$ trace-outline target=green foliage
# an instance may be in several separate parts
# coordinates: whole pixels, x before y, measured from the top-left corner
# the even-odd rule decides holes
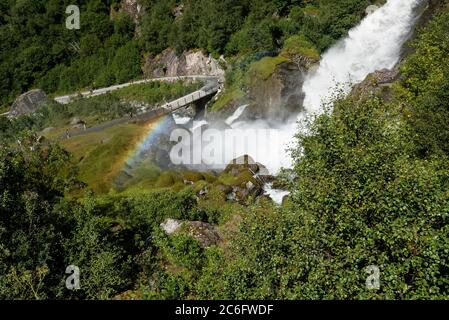
[[[276,67],[284,62],[288,61],[288,59],[283,57],[266,57],[251,65],[250,72],[251,81],[255,81],[257,79],[265,80],[269,78],[275,71]]]
[[[195,199],[189,191],[178,193],[164,191],[156,192],[131,193],[99,197],[88,194],[80,201],[64,199],[64,194],[73,186],[66,184],[71,181],[66,174],[67,154],[57,147],[44,147],[33,140],[28,140],[21,150],[5,147],[0,150],[0,240],[0,298],[5,299],[53,299],[57,298],[82,299],[108,299],[132,287],[140,272],[156,270],[155,257],[150,253],[155,248],[151,241],[153,232],[159,230],[159,224],[167,217],[182,219],[195,218]],[[81,290],[70,291],[65,288],[65,270],[68,265],[78,265],[81,273]],[[201,260],[200,256],[188,255],[187,262],[197,263]],[[184,244],[180,241],[173,247],[180,250]],[[194,243],[186,243],[189,249],[194,248]],[[141,254],[149,258],[144,260],[138,258]]]
[[[173,89],[160,84],[131,87],[112,95],[61,106],[47,106],[34,116],[21,117],[13,121],[0,117],[0,299],[109,299],[135,289],[140,297],[156,299],[446,299],[449,294],[449,203],[448,44],[447,32],[449,17],[446,13],[436,17],[414,42],[415,52],[403,63],[403,77],[396,87],[396,98],[387,103],[375,97],[360,100],[352,96],[335,101],[333,110],[310,120],[308,134],[298,134],[292,152],[295,161],[288,184],[292,194],[281,208],[264,199],[246,207],[230,203],[218,186],[229,187],[251,181],[252,176],[244,172],[237,177],[190,172],[160,172],[151,167],[152,188],[129,189],[124,192],[99,195],[88,193],[76,200],[69,196],[73,190],[84,191],[67,152],[30,134],[28,130],[63,124],[72,116],[98,117],[102,121],[120,116],[124,112],[118,101],[122,97],[153,102],[165,96],[176,95],[184,89],[175,84]],[[237,99],[245,89],[248,70],[255,76],[267,78],[284,58],[274,58],[272,54],[283,46],[286,56],[299,54],[314,58],[358,20],[369,1],[354,0],[290,1],[223,1],[218,3],[207,0],[185,2],[183,16],[175,18],[172,10],[180,1],[145,0],[144,4],[151,9],[143,19],[141,45],[153,53],[172,45],[179,49],[201,47],[215,54],[223,53],[242,54],[233,61],[237,67],[227,75],[230,90],[220,99]],[[137,76],[142,49],[132,40],[133,24],[125,15],[117,14],[112,22],[108,16],[110,5],[117,9],[117,2],[92,0],[81,2],[87,11],[85,30],[79,33],[80,51],[66,57],[65,41],[76,40],[70,33],[61,38],[53,25],[59,21],[60,1],[38,1],[20,0],[0,4],[0,40],[2,44],[0,70],[4,76],[0,92],[5,101],[39,81],[52,91],[128,79]],[[133,136],[136,125],[115,129],[122,136],[91,150],[77,167],[92,178],[97,165],[107,175],[112,171],[111,159],[119,156]],[[167,218],[204,221],[217,224],[222,238],[219,245],[205,249],[184,230],[172,236],[165,235],[159,225]],[[66,290],[64,284],[65,268],[73,263],[81,268],[81,289],[73,292]],[[377,265],[380,270],[380,289],[368,291],[366,266]],[[198,191],[210,186],[208,194],[198,198]],[[183,179],[194,182],[191,187],[184,187]]]
[[[64,266],[62,259],[54,259],[55,256],[64,257],[64,240],[68,234],[67,230],[68,224],[64,213],[54,209],[54,204],[58,202],[66,187],[64,180],[57,175],[64,168],[68,155],[59,148],[42,148],[30,138],[29,142],[24,140],[22,150],[17,150],[1,147],[0,152],[0,280],[0,298],[5,299],[42,299],[49,298],[55,295],[55,288],[59,283]],[[28,151],[30,146],[34,148],[34,152]]]
[[[190,236],[180,233],[172,236],[166,239],[161,246],[168,258],[170,262],[174,264],[185,268],[193,272],[197,272],[201,270],[201,268],[204,258],[203,254],[203,250],[200,246],[199,242]]]
[[[121,102],[119,98],[108,94],[101,96],[78,100],[66,105],[62,105],[55,103],[50,103],[40,108],[38,112],[10,119],[4,117],[0,118],[0,137],[6,140],[11,140],[26,131],[38,132],[46,128],[63,127],[69,125],[72,118],[77,117],[86,121],[88,126],[122,117],[129,115],[131,108],[129,105]]]
[[[123,12],[116,12],[119,1],[82,0],[77,3],[81,6],[82,22],[81,30],[68,30],[62,27],[66,17],[63,13],[68,1],[20,0],[3,4],[7,10],[1,11],[0,40],[2,47],[0,54],[0,72],[3,80],[0,86],[0,106],[8,105],[19,94],[35,87],[39,87],[50,93],[68,93],[85,88],[96,88],[124,82],[140,77],[144,53],[158,54],[170,46],[180,51],[199,48],[216,55],[247,55],[257,52],[281,50],[285,40],[297,34],[303,34],[312,45],[306,47],[323,51],[362,18],[363,9],[372,1],[364,0],[317,0],[312,2],[299,0],[280,1],[276,0],[226,0],[222,1],[206,0],[183,2],[172,0],[142,0],[141,4],[145,7],[145,13],[141,19],[137,38],[133,20]],[[174,15],[178,9],[183,15]]]
[[[449,293],[447,247],[448,243],[449,201],[448,186],[449,171],[447,157],[434,157],[424,161],[415,155],[415,146],[410,138],[411,130],[407,123],[399,121],[401,108],[393,105],[387,105],[377,99],[358,102],[347,99],[338,102],[333,113],[321,115],[311,125],[309,135],[298,135],[298,146],[295,151],[296,164],[293,171],[298,178],[291,186],[293,191],[290,201],[282,209],[263,202],[250,208],[250,213],[245,216],[240,232],[234,240],[230,250],[232,257],[220,269],[213,263],[205,268],[197,287],[200,297],[222,299],[402,299],[445,298]],[[366,266],[375,265],[380,268],[380,289],[371,291],[366,288]],[[206,289],[203,281],[210,281]]]
[[[415,51],[407,60],[402,69],[404,75],[402,96],[400,97],[409,104],[407,118],[414,130],[414,139],[419,147],[418,152],[422,155],[427,156],[433,153],[438,152],[449,154],[449,109],[447,101],[449,101],[448,91],[449,85],[449,41],[447,37],[447,29],[449,25],[449,12],[441,14],[432,21],[413,43]]]
[[[64,26],[66,17],[65,10],[70,1],[42,0],[31,1],[25,0],[8,2],[2,5],[6,6],[1,15],[4,22],[0,26],[0,40],[2,44],[0,51],[0,73],[5,81],[0,83],[0,105],[10,104],[17,95],[37,86],[48,92],[71,92],[83,88],[96,86],[97,82],[102,85],[130,80],[140,75],[141,53],[133,40],[134,34],[134,25],[130,18],[121,14],[117,14],[113,21],[109,17],[109,8],[119,2],[115,0],[109,1],[84,0],[76,2],[80,7],[82,18],[82,26],[80,30],[67,30]],[[110,70],[114,71],[109,78],[105,74]]]
[[[164,103],[181,97],[198,89],[202,84],[198,82],[192,83],[187,83],[183,81],[178,81],[174,83],[158,82],[152,82],[144,84],[134,85],[117,90],[111,93],[86,99],[75,100],[69,104],[63,105],[55,103],[50,103],[42,107],[35,113],[21,116],[13,119],[9,119],[5,117],[0,117],[0,136],[6,140],[12,140],[22,133],[29,130],[35,132],[39,132],[46,128],[53,128],[64,127],[70,124],[71,120],[75,117],[82,119],[90,127],[97,124],[128,116],[133,113],[133,108],[129,103],[135,101],[146,103],[150,105],[160,105]]]
[[[165,103],[176,99],[198,90],[203,85],[199,82],[191,83],[179,80],[173,83],[163,82],[151,82],[143,84],[134,85],[114,91],[112,95],[131,101],[137,101],[146,103],[152,105]]]
[[[303,35],[296,35],[289,38],[285,41],[284,46],[282,50],[281,55],[287,57],[293,57],[297,55],[311,59],[314,61],[318,61],[320,58],[319,52],[315,48],[311,42]]]
[[[281,1],[273,0],[268,1],[264,0],[228,0],[222,1],[204,0],[182,3],[182,16],[175,17],[173,13],[180,4],[179,1],[146,0],[141,2],[147,9],[148,14],[142,18],[142,36],[141,41],[148,51],[156,54],[168,47],[173,47],[181,51],[186,49],[201,48],[214,54],[244,54],[266,50],[275,50],[280,48],[283,40],[302,31],[307,38],[312,40],[319,50],[323,50],[344,34],[351,27],[359,21],[365,8],[372,1],[364,0],[347,0],[343,1],[323,0],[310,1],[294,0]],[[311,15],[307,12],[316,12],[316,15]]]

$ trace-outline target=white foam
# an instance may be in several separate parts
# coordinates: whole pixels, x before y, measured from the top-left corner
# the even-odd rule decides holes
[[[239,119],[247,107],[249,105],[243,105],[241,106],[224,122],[230,126],[237,120]]]
[[[269,196],[276,204],[281,205],[282,205],[283,199],[290,194],[290,192],[283,190],[277,189],[273,189],[273,187],[272,183],[269,183],[264,186],[265,194]]]

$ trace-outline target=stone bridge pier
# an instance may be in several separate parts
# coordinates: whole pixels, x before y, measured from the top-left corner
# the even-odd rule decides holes
[[[216,93],[214,92],[200,99],[193,102],[193,108],[195,112],[194,120],[201,119],[205,117],[207,113],[207,106]]]

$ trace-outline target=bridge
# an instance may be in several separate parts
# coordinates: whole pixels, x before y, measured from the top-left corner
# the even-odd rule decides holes
[[[143,84],[153,82],[175,82],[181,80],[201,81],[206,84],[203,87],[196,91],[173,101],[167,103],[163,106],[160,109],[157,113],[160,114],[165,114],[170,113],[215,94],[219,91],[221,84],[220,86],[219,78],[215,76],[199,75],[194,75],[190,76],[166,77],[146,79],[137,81],[132,81],[127,83],[94,90],[86,91],[68,95],[56,97],[53,99],[60,104],[68,104],[78,99],[85,99],[106,94],[114,91],[134,85]],[[0,115],[1,116],[6,116],[10,113],[8,112]]]

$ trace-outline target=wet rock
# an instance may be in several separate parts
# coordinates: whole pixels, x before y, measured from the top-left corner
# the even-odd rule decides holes
[[[269,179],[273,178],[272,177],[270,174],[269,170],[264,165],[260,163],[256,163],[258,167],[258,171],[257,172],[259,176],[261,176],[265,177]]]
[[[246,189],[249,191],[255,190],[253,189],[256,187],[255,184],[250,181],[248,181],[245,185]]]
[[[217,120],[213,122],[210,125],[211,128],[220,130],[221,131],[229,129],[232,129],[232,127],[228,125],[225,121],[221,120]]]
[[[175,112],[173,113],[180,117],[185,117],[194,118],[196,115],[196,111],[193,105],[189,105],[188,107],[179,109]]]
[[[379,6],[375,5],[369,5],[365,10],[366,15],[372,14],[373,13],[379,9]]]
[[[229,174],[233,176],[237,176],[244,171],[250,171],[253,176],[259,172],[259,165],[255,162],[253,158],[247,155],[245,155],[235,159],[225,168],[224,172]]]
[[[263,194],[263,187],[265,183],[261,176],[257,173],[264,168],[261,164],[257,164],[250,156],[246,155],[235,159],[227,166],[223,173],[228,175],[234,177],[235,181],[229,185],[229,189],[224,190],[228,200],[238,202],[242,204],[246,204],[250,198],[255,199]]]
[[[266,79],[260,78],[255,78],[252,82],[250,86],[248,95],[250,100],[249,106],[245,111],[246,117],[250,120],[264,119],[277,122],[286,120],[293,115],[303,111],[304,94],[302,92],[301,88],[307,73],[307,68],[292,62],[285,62],[276,67],[275,72]]]

